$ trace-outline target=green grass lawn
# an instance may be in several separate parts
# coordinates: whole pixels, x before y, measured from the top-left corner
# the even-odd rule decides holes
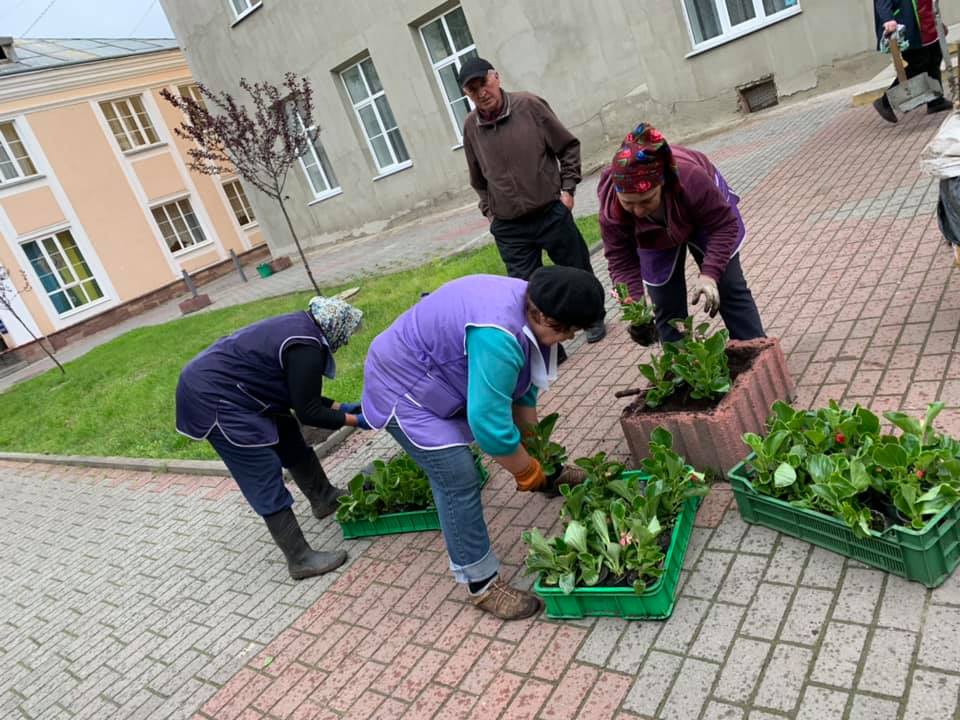
[[[191,441],[174,431],[174,392],[180,369],[195,355],[220,337],[257,320],[304,308],[313,293],[305,292],[230,307],[132,331],[66,364],[66,377],[54,370],[17,385],[0,396],[0,450],[37,453],[165,458],[210,459],[217,457],[207,443]],[[369,343],[402,312],[416,302],[422,293],[463,275],[482,273],[504,274],[504,267],[494,246],[430,263],[411,270],[323,289],[327,295],[357,284],[362,290],[349,301],[364,311],[364,329],[336,353],[337,380],[324,382],[324,393],[337,399],[354,401],[360,398],[363,362]],[[595,215],[577,220],[585,239],[591,247],[600,239]]]

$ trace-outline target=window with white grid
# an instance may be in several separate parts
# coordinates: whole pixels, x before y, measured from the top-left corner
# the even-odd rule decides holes
[[[798,0],[684,0],[683,5],[692,41],[695,50],[712,46],[745,34],[783,18],[797,13],[800,9]]]
[[[139,147],[146,146],[158,143],[158,137],[150,120],[140,96],[130,97],[101,102],[100,105],[110,128],[122,150],[126,151]]]
[[[230,3],[236,18],[240,18],[251,12],[262,4],[260,0],[230,0]]]
[[[171,252],[175,254],[191,248],[206,242],[206,237],[188,199],[184,198],[164,205],[152,208],[152,213],[165,240]]]
[[[359,122],[364,131],[373,158],[381,174],[390,171],[408,163],[410,158],[376,70],[371,59],[367,58],[341,72],[341,77]]]
[[[104,296],[102,291],[69,230],[64,230],[51,236],[23,243],[22,247],[39,281],[57,312],[62,315],[100,299]]]
[[[339,185],[324,147],[319,136],[319,131],[314,125],[306,129],[301,114],[297,112],[292,120],[303,133],[307,134],[309,140],[308,151],[300,157],[301,165],[316,198],[319,199],[334,194],[340,190]],[[295,111],[292,103],[288,103],[288,111]]]
[[[256,222],[255,217],[246,195],[244,189],[239,180],[233,180],[226,182],[223,186],[224,190],[233,211],[238,221],[241,226],[246,226]]]
[[[420,33],[432,65],[436,79],[444,96],[448,112],[458,138],[462,138],[462,131],[465,118],[472,108],[472,103],[463,93],[458,80],[458,74],[462,63],[469,58],[477,56],[477,51],[462,8],[456,7],[420,28]]]
[[[206,108],[205,100],[199,89],[198,85],[194,83],[177,86],[180,97],[192,99],[202,107]]]
[[[30,158],[12,122],[2,122],[0,126],[0,184],[27,177],[37,174],[36,168]]]

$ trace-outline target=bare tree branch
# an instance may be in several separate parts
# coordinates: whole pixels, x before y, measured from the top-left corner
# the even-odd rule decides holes
[[[160,95],[185,114],[186,120],[174,130],[177,136],[194,144],[188,151],[190,169],[200,174],[215,175],[235,170],[244,180],[264,194],[278,202],[312,285],[319,295],[320,290],[305,256],[302,246],[284,205],[284,189],[289,171],[295,162],[308,152],[317,134],[313,118],[313,91],[308,79],[288,72],[279,86],[263,81],[252,83],[245,78],[240,79],[240,86],[249,96],[250,108],[240,103],[228,91],[215,92],[201,84],[197,85],[204,102],[162,90]]]

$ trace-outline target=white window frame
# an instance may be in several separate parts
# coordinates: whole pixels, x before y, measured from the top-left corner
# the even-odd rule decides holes
[[[0,188],[31,178],[38,177],[40,174],[36,161],[31,156],[26,142],[21,134],[17,129],[16,122],[12,119],[8,120],[0,120],[0,126],[9,125],[13,131],[26,156],[27,161],[33,166],[33,172],[29,174],[25,173],[21,160],[17,158],[1,130],[0,133],[0,148],[5,153],[17,174],[14,178],[7,179],[0,172]]]
[[[190,195],[184,195],[179,197],[168,199],[150,206],[151,217],[156,224],[164,243],[164,247],[175,258],[191,253],[200,248],[212,245],[213,241],[201,224],[199,216],[192,206]],[[177,230],[167,209],[171,205],[176,205],[182,219],[187,229],[188,234],[193,241],[190,245],[184,246],[180,234]],[[170,246],[169,242],[154,214],[158,209],[164,212],[167,222],[176,234],[177,239],[181,246],[180,250],[173,250]],[[196,220],[200,236],[199,241],[194,232],[186,221],[183,211],[179,206],[180,202],[185,202],[190,206],[190,210]]]
[[[446,20],[447,16],[458,9],[463,10],[462,6],[458,5],[427,22],[422,24],[419,28],[419,33],[428,59],[431,63],[436,81],[458,139],[462,143],[463,126],[459,124],[452,107],[453,103],[448,100],[440,72],[445,66],[454,65],[458,73],[461,67],[461,57],[472,51],[476,51],[476,42],[461,50],[456,50],[455,45]],[[439,20],[453,54],[436,63],[432,61],[426,39],[423,33],[425,27],[437,21]],[[472,101],[461,90],[461,97],[466,98],[471,111],[475,107]]]
[[[316,149],[316,144],[322,145],[317,128],[315,124],[307,129],[299,112],[293,112],[295,120],[301,132],[306,135],[308,142],[308,151],[299,158],[300,165],[314,196],[314,202],[332,197],[342,193],[341,185],[332,183]],[[308,171],[308,164],[304,159],[309,153],[311,164],[316,166],[327,188],[319,190],[314,186],[311,174]],[[329,163],[329,154],[325,153]]]
[[[86,311],[93,307],[109,300],[103,284],[98,277],[69,226],[65,226],[53,231],[19,241],[20,248],[26,263],[54,313],[60,318],[67,318]],[[52,239],[64,260],[70,262],[58,235],[65,232],[69,234],[89,271],[92,279],[97,285],[101,293],[101,297],[89,300],[82,305],[74,306],[67,289],[77,287],[82,294],[87,295],[86,289],[82,287],[82,283],[90,280],[80,280],[76,278],[76,271],[71,263],[69,269],[76,279],[71,283],[64,283],[55,264],[43,244],[47,239]],[[48,266],[53,272],[54,276],[59,284],[59,289],[52,292],[62,292],[68,303],[73,307],[69,310],[62,313],[58,310],[51,296],[51,292],[44,288],[36,269],[30,259],[25,246],[32,243],[36,245]]]
[[[731,25],[725,0],[712,0],[716,8],[721,27],[721,34],[697,44],[685,0],[680,3],[692,49],[685,57],[689,58],[705,51],[724,44],[794,16],[802,12],[800,0],[794,0],[794,4],[780,11],[767,15],[763,5],[763,0],[752,0],[754,8],[754,18],[734,26]]]
[[[367,60],[373,61],[370,56],[366,56],[340,71],[340,77],[348,100],[353,108],[356,120],[368,146],[371,156],[378,171],[378,177],[386,176],[412,166],[412,158],[399,162],[375,100],[380,97],[386,97],[385,87],[376,93],[372,93],[368,80],[360,64]],[[360,114],[360,109],[370,106],[375,115],[381,134],[384,139],[393,162],[387,166],[380,166],[379,161]],[[354,103],[349,91],[344,74],[356,66],[367,93],[367,97],[359,102]],[[402,139],[402,133],[397,123],[396,128]]]
[[[230,6],[235,18],[232,25],[235,25],[262,6],[262,0],[227,0]],[[237,7],[241,4],[246,7],[242,10]]]
[[[150,115],[147,105],[142,94],[134,94],[113,98],[98,100],[98,106],[105,119],[107,127],[122,153],[135,153],[158,146],[163,144],[154,122]],[[136,131],[140,133],[145,142],[140,145],[133,142],[132,130],[125,125],[118,110],[118,104],[127,102],[127,107],[136,126]],[[124,149],[117,136],[104,109],[104,105],[110,106],[130,146],[129,148]],[[143,109],[143,113],[149,123],[149,127],[143,124],[131,102],[134,98],[138,99]],[[153,142],[149,141],[148,130],[154,137]]]
[[[235,177],[222,182],[222,187],[230,208],[241,227],[246,229],[257,225],[256,217],[239,177]],[[237,201],[248,221],[243,222],[238,215],[227,187],[234,185],[240,190],[236,192]]]
[[[197,83],[185,83],[176,86],[177,93],[182,97],[191,99],[198,103],[202,107],[206,108],[206,101],[200,91]]]

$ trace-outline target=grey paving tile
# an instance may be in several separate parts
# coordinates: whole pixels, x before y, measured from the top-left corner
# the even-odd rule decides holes
[[[717,664],[688,657],[683,663],[675,683],[660,714],[666,720],[684,720],[700,716],[719,668]]]
[[[941,720],[945,718],[954,718],[957,711],[958,697],[960,690],[960,677],[926,670],[917,670],[914,674],[903,716],[904,720]]]
[[[754,702],[757,706],[774,709],[789,713],[793,712],[798,702],[810,662],[813,656],[811,650],[790,645],[776,645],[764,673]]]
[[[845,577],[832,614],[832,619],[863,624],[871,624],[878,604],[880,593],[885,574],[877,570],[848,567]]]
[[[644,665],[631,689],[628,693],[623,703],[624,709],[644,715],[652,716],[656,714],[659,707],[674,681],[675,676],[683,663],[683,659],[675,655],[653,651]]]
[[[918,632],[921,627],[925,610],[927,591],[925,587],[919,583],[909,581],[893,575],[888,574],[878,617],[878,624],[882,626],[902,629]]]
[[[766,665],[771,646],[768,642],[739,637],[735,642],[728,659],[723,667],[716,692],[716,696],[722,699],[742,703],[750,697]]]
[[[732,705],[715,701],[711,701],[704,712],[701,720],[742,720],[745,716],[745,712],[742,708]]]
[[[662,628],[661,623],[649,622],[630,622],[627,626],[613,650],[606,666],[612,669],[630,674],[635,674],[642,664],[643,660]]]
[[[628,622],[620,618],[612,618],[602,617],[597,620],[577,654],[577,660],[598,665],[602,665],[606,663],[621,635],[627,627]]]
[[[833,600],[833,591],[800,587],[794,596],[790,612],[781,632],[781,639],[811,646],[817,642],[831,604]]]
[[[662,650],[667,650],[679,653],[686,653],[710,605],[707,601],[689,598],[676,604],[673,615],[665,622],[655,642],[655,647]]]
[[[860,694],[855,694],[848,720],[897,720],[901,704],[897,701],[878,698]]]
[[[775,551],[764,578],[767,582],[777,582],[794,585],[799,581],[807,557],[812,547],[809,543],[786,536],[780,536],[779,545]]]
[[[772,640],[776,635],[789,607],[789,601],[794,590],[790,587],[768,583],[761,583],[750,605],[741,630],[741,634],[764,639]]]
[[[685,595],[707,599],[712,599],[721,586],[724,577],[735,556],[730,552],[705,550],[702,554],[696,568],[691,574],[682,590]]]
[[[868,631],[864,626],[850,624],[831,622],[827,627],[822,644],[819,649],[811,679],[819,683],[851,688],[859,665]]]
[[[918,660],[920,664],[934,668],[956,672],[960,665],[960,642],[956,639],[960,637],[960,612],[951,607],[934,605],[929,607],[921,637],[921,642]]]
[[[698,635],[690,651],[690,655],[718,662],[722,662],[734,640],[738,628],[745,611],[744,607],[720,603],[715,603],[710,609]]]
[[[838,586],[845,562],[843,556],[820,547],[814,547],[810,555],[800,583],[807,586],[834,589]]]
[[[796,720],[816,720],[839,719],[843,718],[845,710],[849,697],[848,693],[835,690],[808,685],[805,689]]]
[[[764,556],[739,554],[735,558],[725,579],[717,595],[717,599],[726,602],[745,605],[749,604],[754,597],[763,574],[768,558]]]
[[[916,633],[882,628],[877,628],[870,640],[863,672],[858,685],[858,689],[898,697],[903,694],[912,661],[916,637]]]

